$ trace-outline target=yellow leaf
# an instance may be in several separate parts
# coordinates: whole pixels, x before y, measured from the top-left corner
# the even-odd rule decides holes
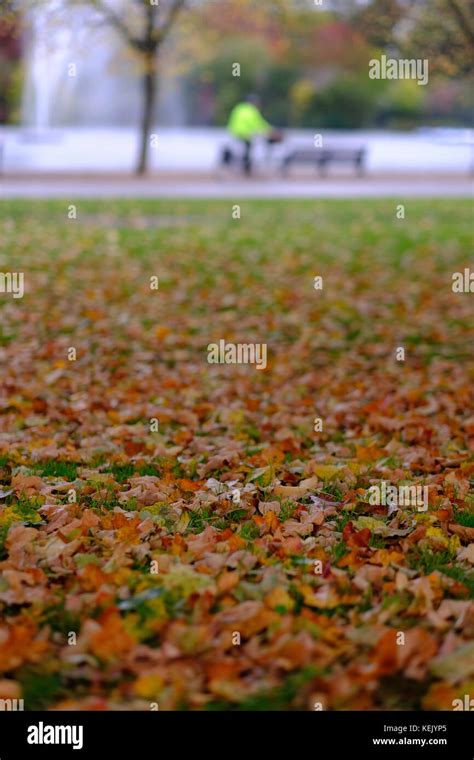
[[[335,476],[339,472],[340,468],[336,466],[332,465],[318,465],[313,466],[312,470],[316,475],[324,480],[327,480]]]
[[[156,326],[154,332],[155,337],[159,340],[163,340],[171,331],[167,326]]]
[[[183,512],[177,524],[176,528],[177,532],[182,533],[184,533],[190,521],[190,516],[189,512]]]
[[[277,587],[268,594],[265,599],[265,603],[272,609],[279,607],[286,608],[288,611],[294,609],[295,602],[285,589],[281,587]]]
[[[134,684],[133,689],[135,695],[144,699],[151,699],[159,693],[163,687],[164,683],[163,678],[159,675],[150,674],[152,675],[141,675]]]

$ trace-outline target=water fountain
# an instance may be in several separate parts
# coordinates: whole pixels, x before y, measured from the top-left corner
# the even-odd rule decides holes
[[[23,96],[23,124],[37,133],[42,133],[55,127],[103,127],[134,127],[139,121],[140,93],[137,80],[140,70],[124,45],[122,39],[109,27],[101,23],[102,17],[88,5],[72,7],[65,4],[63,0],[46,0],[27,13],[30,29],[25,58],[25,84]],[[185,107],[181,85],[173,72],[166,73],[167,60],[163,60],[157,110],[161,114],[160,123],[170,126],[176,126],[185,122]],[[113,5],[128,4],[131,0],[114,0]],[[71,64],[76,65],[74,74],[69,73]]]
[[[87,5],[72,7],[61,0],[45,0],[42,4],[28,10],[29,31],[25,54],[25,79],[22,108],[23,129],[9,139],[7,163],[38,169],[62,170],[67,166],[70,170],[125,169],[132,168],[136,156],[141,99],[139,80],[140,70],[115,31],[106,25],[94,9]],[[168,71],[164,60],[158,91],[157,113],[161,114],[160,125],[169,131],[185,121],[185,106],[181,84],[173,71]],[[114,2],[130,3],[130,0],[114,0]]]
[[[53,110],[58,106],[61,84],[64,78],[68,76],[67,63],[74,55],[73,24],[68,25],[61,23],[60,6],[57,0],[49,0],[48,4],[41,8],[34,8],[27,14],[30,25],[30,43],[27,47],[25,64],[26,74],[22,108],[23,114],[23,124],[28,128],[25,137],[44,140],[53,124]]]

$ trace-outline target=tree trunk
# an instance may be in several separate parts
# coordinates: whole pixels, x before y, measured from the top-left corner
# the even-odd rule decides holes
[[[137,175],[142,175],[146,173],[148,167],[149,141],[155,103],[156,101],[156,75],[155,56],[150,56],[146,62],[145,68],[142,79],[142,116],[140,126],[140,137],[139,158],[136,170]]]

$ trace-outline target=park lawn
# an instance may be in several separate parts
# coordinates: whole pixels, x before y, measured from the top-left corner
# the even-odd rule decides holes
[[[404,219],[396,218],[400,199],[348,201],[64,201],[3,201],[0,207],[1,271],[24,273],[24,298],[1,292],[0,563],[0,698],[23,697],[26,710],[47,708],[114,709],[452,709],[453,700],[473,693],[474,563],[472,294],[452,292],[452,275],[472,265],[472,205],[466,200],[408,200]],[[209,343],[267,344],[267,366],[207,363]],[[380,484],[419,487],[429,501],[395,506],[374,503],[369,488]]]

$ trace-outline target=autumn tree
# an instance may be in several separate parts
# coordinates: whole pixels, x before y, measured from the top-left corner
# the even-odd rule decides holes
[[[474,74],[474,0],[432,0],[428,3],[422,2],[413,6],[409,15],[410,21],[409,32],[403,42],[403,49],[413,55],[428,58],[430,63],[430,71],[450,77],[460,77]]]
[[[471,73],[474,69],[473,59],[474,47],[474,0],[372,0],[362,8],[352,0],[339,0],[351,17],[351,22],[355,28],[361,31],[369,42],[382,49],[397,48],[401,54],[429,59],[431,72],[451,77],[461,76]]]
[[[21,31],[21,14],[13,0],[1,0],[0,5],[0,123],[8,122],[14,113],[19,100],[19,82],[20,62],[22,50]]]
[[[374,0],[370,4],[359,9],[355,14],[353,18],[353,25],[355,29],[362,33],[366,40],[377,47],[385,48],[393,43],[394,35],[394,29],[404,14],[405,10],[398,0]]]

